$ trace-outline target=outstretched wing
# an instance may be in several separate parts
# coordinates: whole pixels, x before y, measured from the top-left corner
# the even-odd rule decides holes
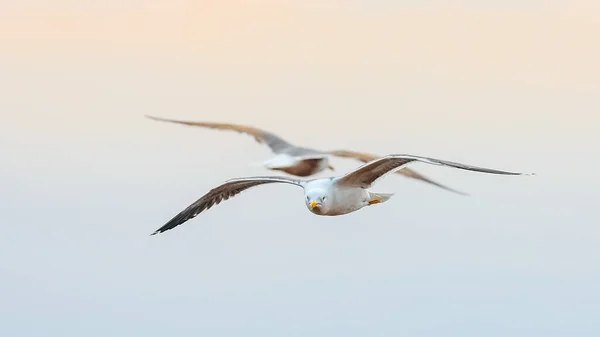
[[[191,126],[195,126],[223,130],[229,130],[247,134],[253,136],[257,142],[266,144],[275,153],[283,153],[285,150],[294,146],[289,143],[280,137],[266,131],[254,127],[234,124],[221,123],[203,122],[183,121],[150,116],[146,115],[147,118],[159,121],[179,124]]]
[[[407,177],[419,180],[433,185],[446,190],[459,194],[466,195],[466,193],[453,189],[442,184],[436,182],[426,177],[415,171],[405,167],[398,170],[395,173],[403,175]],[[370,154],[350,151],[344,150],[329,151],[331,155],[344,158],[351,158],[359,160],[365,163],[372,161],[378,158],[377,156]]]
[[[290,179],[283,177],[251,177],[249,178],[240,178],[228,180],[223,184],[211,190],[195,202],[182,211],[160,228],[150,235],[154,235],[174,228],[195,217],[202,212],[209,209],[214,205],[218,204],[222,201],[231,198],[245,190],[255,186],[272,183],[286,183],[303,187],[302,181]]]
[[[368,163],[345,175],[338,180],[338,183],[353,186],[359,186],[365,188],[372,186],[376,181],[386,175],[402,168],[410,162],[417,161],[434,165],[447,166],[460,169],[485,173],[507,175],[522,175],[525,173],[510,172],[462,164],[454,162],[425,157],[409,155],[388,155],[369,162]]]

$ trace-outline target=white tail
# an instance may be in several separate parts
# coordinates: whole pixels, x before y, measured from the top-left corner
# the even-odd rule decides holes
[[[370,204],[382,203],[390,199],[396,193],[377,193],[369,192],[370,197],[371,199],[369,203]]]

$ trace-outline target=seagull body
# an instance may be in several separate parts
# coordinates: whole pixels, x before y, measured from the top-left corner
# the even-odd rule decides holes
[[[175,120],[149,116],[145,117],[158,121],[180,124],[184,125],[234,131],[251,135],[255,138],[257,142],[267,144],[275,156],[259,164],[270,170],[281,171],[294,176],[303,177],[311,176],[327,169],[334,170],[330,163],[330,156],[356,159],[366,163],[379,158],[375,155],[344,150],[324,151],[303,147],[295,146],[282,138],[270,132],[250,126],[222,123],[200,122]],[[422,181],[449,191],[460,194],[466,194],[436,182],[408,168],[404,168],[396,172],[407,177]]]
[[[271,170],[281,171],[291,175],[302,177],[308,177],[329,168],[333,170],[333,168],[329,163],[329,157],[327,154],[315,153],[311,154],[306,153],[295,155],[287,153],[283,153],[277,154],[273,157],[261,163],[262,166]]]
[[[305,206],[314,214],[324,216],[336,216],[350,213],[371,205],[382,203],[390,199],[395,194],[385,193],[376,193],[368,190],[374,183],[389,174],[401,169],[409,163],[418,161],[434,165],[445,166],[466,170],[493,174],[508,175],[523,175],[524,173],[509,172],[468,165],[432,158],[409,155],[388,155],[369,162],[342,176],[307,180],[299,180],[282,177],[267,176],[230,179],[223,184],[211,190],[172,219],[152,234],[153,235],[169,230],[195,217],[203,211],[248,189],[255,186],[273,183],[282,183],[303,187]]]
[[[342,184],[339,183],[339,179],[333,178],[326,178],[324,179],[316,179],[305,182],[301,182],[301,186],[304,188],[305,194],[306,204],[309,210],[317,215],[330,216],[336,216],[350,213],[360,209],[370,204],[384,201],[381,194],[371,192],[361,187]],[[386,201],[393,194],[390,194]]]

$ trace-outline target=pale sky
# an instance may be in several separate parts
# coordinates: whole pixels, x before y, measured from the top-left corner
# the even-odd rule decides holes
[[[597,210],[600,162],[600,64],[600,12],[596,2],[512,2],[386,1],[210,1],[30,2],[0,2],[0,156],[0,222],[4,231],[0,239],[0,335],[5,336],[545,336],[597,336],[600,331],[600,216]],[[472,194],[466,198],[395,175],[380,181],[372,190],[397,193],[390,201],[343,217],[317,217],[306,210],[300,190],[285,186],[261,186],[223,203],[174,230],[155,236],[148,235],[215,185],[233,177],[275,174],[249,165],[269,158],[269,150],[243,135],[157,123],[142,117],[146,114],[172,118],[249,124],[269,130],[299,145],[328,149],[343,148],[380,154],[412,153],[505,170],[536,172],[534,177],[501,177],[416,164],[412,167],[436,181]],[[341,174],[358,166],[356,161],[337,159],[333,163],[337,170],[318,175]]]

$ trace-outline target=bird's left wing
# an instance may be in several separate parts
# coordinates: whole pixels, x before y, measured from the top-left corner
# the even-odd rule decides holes
[[[281,153],[296,147],[275,134],[252,126],[226,123],[202,122],[186,121],[162,118],[146,115],[147,118],[158,121],[193,126],[209,128],[214,129],[235,131],[240,133],[244,133],[253,136],[257,142],[264,143],[275,153]]]
[[[365,188],[372,186],[377,180],[388,174],[396,171],[402,168],[410,162],[418,161],[434,165],[446,166],[466,170],[492,174],[511,175],[524,175],[525,173],[512,172],[467,165],[449,161],[419,156],[399,154],[401,155],[388,155],[369,162],[361,166],[355,170],[339,178],[338,183],[351,186],[359,186]]]
[[[459,191],[432,180],[415,171],[405,167],[397,170],[395,173],[403,175],[407,177],[422,181],[446,190],[459,194],[466,195],[466,193]],[[372,161],[378,158],[378,156],[370,154],[351,151],[343,150],[335,150],[328,153],[334,156],[344,158],[350,158],[359,160],[365,163]]]
[[[272,183],[286,183],[303,187],[303,181],[291,179],[283,177],[273,177],[254,177],[230,179],[223,184],[211,190],[195,202],[182,211],[160,228],[150,235],[154,235],[174,228],[195,217],[203,211],[209,209],[213,206],[238,194],[247,189],[260,185]]]

